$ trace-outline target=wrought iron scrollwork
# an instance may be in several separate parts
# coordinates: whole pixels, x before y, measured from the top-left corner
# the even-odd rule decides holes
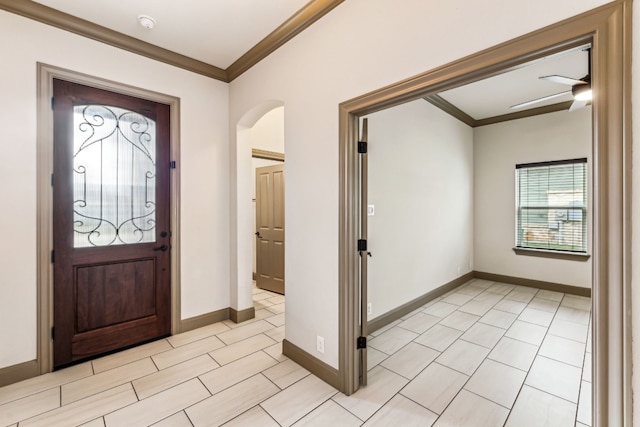
[[[155,157],[155,122],[141,114],[116,107],[100,105],[84,105],[74,107],[74,150],[73,155],[74,185],[74,247],[82,247],[130,244],[155,241],[156,210],[155,193],[156,162]]]

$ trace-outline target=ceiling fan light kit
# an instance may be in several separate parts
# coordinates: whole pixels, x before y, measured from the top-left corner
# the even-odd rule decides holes
[[[588,68],[588,74],[580,80],[564,76],[554,75],[541,76],[539,79],[548,81],[564,85],[571,86],[570,90],[517,104],[510,108],[516,109],[546,101],[565,94],[571,94],[574,99],[574,103],[570,106],[569,111],[573,111],[580,108],[587,106],[592,99],[591,78],[591,52],[590,47],[585,49],[588,54],[588,58],[587,62]]]
[[[590,101],[592,98],[592,91],[590,83],[584,84],[577,84],[572,87],[572,93],[575,100],[580,101]]]

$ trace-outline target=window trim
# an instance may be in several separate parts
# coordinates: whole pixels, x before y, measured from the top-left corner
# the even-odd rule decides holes
[[[588,163],[586,156],[580,158],[570,159],[550,161],[541,162],[525,163],[517,164],[515,165],[516,169],[536,167],[553,166],[582,163]]]
[[[588,180],[587,157],[580,158],[517,164],[515,166],[516,173],[515,177],[516,181],[515,210],[515,245],[513,249],[517,255],[529,255],[550,258],[585,261],[590,257],[589,253],[588,234],[589,227],[588,206],[589,195]],[[585,205],[579,208],[583,214],[583,228],[584,250],[571,250],[561,249],[539,248],[524,246],[518,246],[519,220],[519,213],[523,209],[520,205],[519,198],[520,195],[518,170],[539,167],[557,166],[566,165],[574,165],[577,164],[585,164]],[[527,207],[531,209],[553,209],[553,206]]]
[[[534,248],[518,247],[517,246],[512,248],[516,255],[531,256],[546,258],[559,259],[574,261],[581,261],[583,262],[589,260],[591,256],[589,253],[583,252],[574,252],[557,250],[535,249]]]

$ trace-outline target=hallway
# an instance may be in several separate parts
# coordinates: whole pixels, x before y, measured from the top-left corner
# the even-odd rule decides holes
[[[284,333],[284,296],[254,288],[255,319],[238,325],[228,320],[15,384],[0,389],[0,426],[212,426],[216,425],[241,426],[356,426],[365,425],[474,426],[473,420],[483,420],[483,426],[539,426],[542,417],[559,426],[590,426],[591,378],[590,299],[552,292],[475,279],[369,336],[370,385],[351,396],[345,396],[281,354]]]

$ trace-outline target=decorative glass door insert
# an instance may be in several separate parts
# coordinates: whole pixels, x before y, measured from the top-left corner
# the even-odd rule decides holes
[[[73,200],[74,248],[155,242],[156,238],[155,228],[156,224],[156,123],[139,113],[116,107],[100,105],[79,105],[73,107],[74,148],[73,153]]]

